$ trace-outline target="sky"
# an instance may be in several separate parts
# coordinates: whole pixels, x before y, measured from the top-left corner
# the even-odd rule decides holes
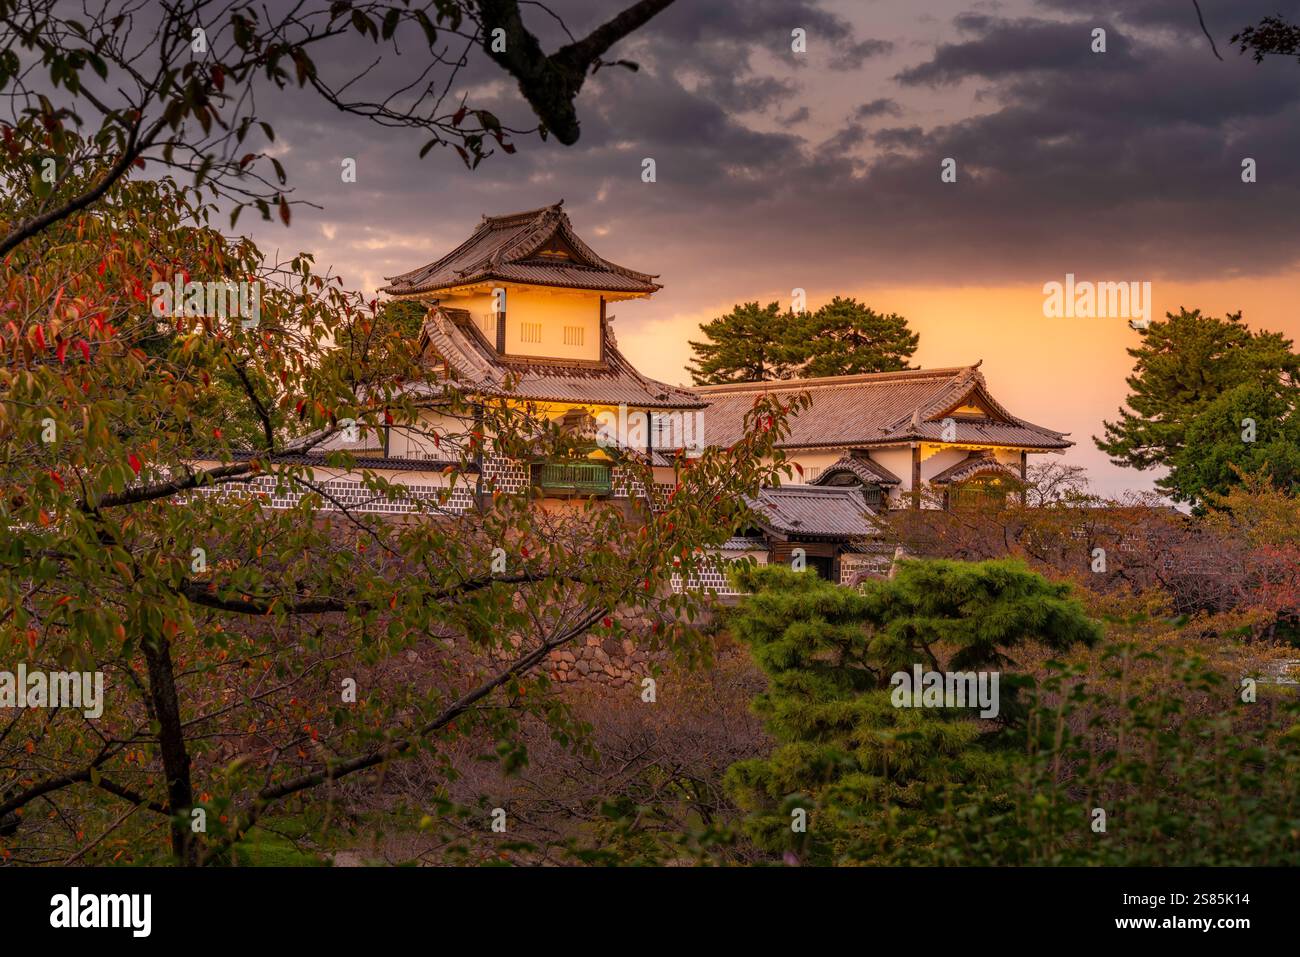
[[[1230,35],[1272,13],[1300,21],[1300,0],[1201,0],[1206,24],[1223,59],[1216,58],[1188,0],[680,0],[608,54],[638,63],[637,72],[609,66],[589,79],[577,101],[582,137],[571,147],[526,134],[470,172],[448,149],[417,156],[425,137],[340,113],[308,92],[278,91],[258,104],[277,131],[271,151],[284,165],[297,200],[291,226],[240,221],[267,252],[313,252],[317,263],[369,295],[389,277],[433,261],[467,237],[481,217],[564,202],[575,228],[603,257],[658,276],[664,288],[648,300],[619,303],[613,310],[619,346],[644,373],[672,383],[690,383],[685,367],[700,324],[745,301],[789,303],[793,289],[804,288],[811,308],[837,295],[854,296],[879,311],[901,313],[921,336],[914,362],[926,368],[979,362],[995,395],[1020,417],[1070,434],[1076,443],[1062,461],[1086,467],[1096,492],[1149,489],[1156,475],[1113,466],[1091,441],[1124,402],[1137,334],[1123,317],[1053,318],[1044,313],[1045,282],[1150,282],[1154,315],[1185,307],[1217,315],[1242,310],[1249,326],[1300,334],[1300,61],[1278,57],[1258,65],[1230,45]],[[457,75],[455,92],[521,130],[534,124],[514,82],[482,59]],[[577,0],[548,6],[580,37],[632,0]],[[419,55],[403,55],[366,74],[353,90],[389,87],[424,68]],[[551,51],[565,36],[543,7],[528,5],[524,16]],[[374,54],[361,50],[325,68],[354,71]],[[341,182],[343,160],[356,161],[356,182]],[[644,159],[655,159],[655,182],[641,179]],[[940,177],[944,159],[955,161],[955,183]],[[1255,183],[1241,179],[1245,159],[1254,160]],[[804,30],[806,50],[791,49],[794,30]],[[1097,29],[1105,31],[1105,52],[1093,52]]]

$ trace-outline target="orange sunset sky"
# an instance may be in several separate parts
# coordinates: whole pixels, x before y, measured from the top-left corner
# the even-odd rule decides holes
[[[1123,319],[1044,318],[1042,287],[1009,286],[944,288],[864,286],[843,291],[871,304],[879,311],[894,311],[906,316],[921,338],[914,364],[930,368],[979,362],[995,393],[1016,415],[1068,432],[1077,444],[1060,461],[1085,466],[1096,492],[1115,495],[1129,489],[1148,489],[1157,474],[1113,466],[1091,441],[1123,401],[1133,361],[1126,351],[1141,338]],[[1240,310],[1252,328],[1270,328],[1300,340],[1300,312],[1296,308],[1300,272],[1261,279],[1152,283],[1153,312],[1157,317],[1186,306],[1217,315]],[[629,303],[618,308],[630,321],[619,324],[620,346],[637,358],[644,372],[667,381],[689,383],[684,367],[691,354],[685,338],[698,335],[698,324],[729,308],[728,303],[638,324],[632,317],[643,306]],[[771,289],[755,296],[764,302],[789,297]],[[810,309],[821,304],[810,294]]]

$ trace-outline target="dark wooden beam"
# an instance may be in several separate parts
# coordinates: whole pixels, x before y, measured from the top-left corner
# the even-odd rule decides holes
[[[1020,456],[1020,478],[1022,483],[1022,487],[1019,496],[1020,505],[1023,507],[1027,505],[1028,498],[1026,485],[1027,483],[1027,451],[1021,449]]]
[[[606,361],[606,352],[607,316],[607,305],[605,297],[601,296],[599,303],[600,312],[599,319],[599,358],[602,363]]]
[[[911,492],[912,502],[911,506],[913,510],[919,510],[921,503],[921,454],[920,443],[912,442],[912,485]]]

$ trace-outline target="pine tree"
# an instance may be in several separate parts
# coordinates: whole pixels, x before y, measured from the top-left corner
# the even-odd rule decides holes
[[[1169,481],[1185,499],[1202,504],[1230,491],[1247,473],[1267,478],[1276,488],[1294,495],[1300,493],[1300,389],[1275,382],[1250,381],[1234,387],[1211,402],[1188,424],[1185,447],[1172,458]]]
[[[788,359],[787,330],[793,319],[791,312],[782,313],[776,301],[761,308],[756,301],[734,306],[731,312],[699,326],[709,341],[689,343],[697,356],[687,365],[696,385],[762,381],[789,378],[794,374]]]
[[[917,348],[919,335],[910,331],[905,318],[895,314],[880,314],[852,298],[836,297],[816,311],[799,315],[781,309],[776,301],[761,308],[756,301],[736,306],[730,313],[700,326],[709,341],[689,343],[697,356],[689,366],[696,385],[826,376],[905,370],[909,367],[909,360]]]
[[[1188,427],[1225,393],[1248,382],[1292,389],[1300,378],[1300,356],[1292,352],[1292,342],[1277,332],[1252,332],[1242,321],[1241,312],[1220,319],[1185,309],[1145,328],[1140,346],[1127,350],[1137,361],[1133,374],[1127,380],[1131,392],[1117,422],[1105,422],[1105,439],[1093,437],[1097,445],[1116,464],[1143,470],[1158,466],[1172,469],[1170,474],[1156,481],[1157,487],[1182,501],[1196,501],[1202,486],[1189,472],[1174,467],[1200,451],[1188,445]],[[1203,440],[1207,434],[1203,428],[1197,433]]]
[[[748,814],[745,830],[768,851],[793,853],[801,862],[817,864],[870,860],[880,852],[885,815],[894,834],[923,833],[930,821],[917,807],[924,790],[956,782],[976,787],[996,778],[1000,733],[987,731],[968,708],[895,708],[890,690],[892,674],[920,665],[926,670],[1001,670],[1013,664],[1007,653],[1032,642],[1060,651],[1080,642],[1090,646],[1101,638],[1101,627],[1087,617],[1067,585],[1050,583],[1018,561],[961,562],[929,560],[903,562],[896,577],[849,589],[779,567],[748,568],[736,574],[739,586],[751,593],[732,619],[732,628],[768,677],[768,689],[755,698],[754,708],[778,742],[770,756],[734,764],[725,777],[729,793]],[[1002,718],[1014,713],[1008,680],[1000,682]],[[806,831],[791,826],[801,810],[807,814]]]
[[[799,374],[805,377],[818,377],[906,370],[918,344],[920,336],[910,330],[905,318],[894,313],[881,314],[854,299],[837,296],[816,311],[804,315],[787,333],[788,350],[794,361],[800,365]]]

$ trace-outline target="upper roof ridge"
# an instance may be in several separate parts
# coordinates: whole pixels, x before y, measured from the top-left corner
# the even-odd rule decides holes
[[[559,213],[564,216],[562,208],[564,200],[560,199],[557,203],[529,210],[497,215],[482,214],[482,223],[488,225],[489,228],[500,228],[518,225],[541,218],[549,213]]]
[[[490,281],[527,285],[556,286],[637,296],[650,294],[661,288],[654,275],[633,270],[602,258],[576,234],[561,201],[551,205],[499,216],[483,216],[471,235],[448,254],[425,266],[389,278],[382,291],[391,295],[412,296]],[[560,236],[573,252],[572,260],[550,262],[531,258],[552,236]]]
[[[896,381],[910,379],[923,379],[953,377],[968,372],[974,368],[970,366],[897,370],[888,372],[862,373],[836,376],[800,378],[693,386],[694,391],[707,393],[724,392],[765,391],[828,387],[853,384]]]

